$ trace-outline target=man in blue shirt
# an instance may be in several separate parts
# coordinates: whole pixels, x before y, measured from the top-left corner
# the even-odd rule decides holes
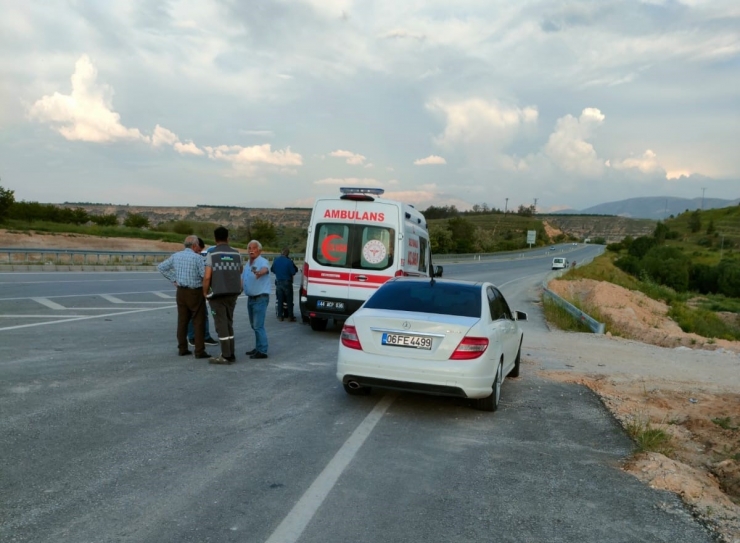
[[[177,330],[178,352],[181,357],[189,354],[187,339],[187,327],[192,317],[195,330],[195,358],[209,358],[210,356],[205,350],[204,342],[205,328],[205,299],[202,288],[205,270],[203,258],[194,248],[199,248],[197,236],[191,235],[186,238],[184,242],[185,249],[176,253],[158,265],[158,270],[177,287],[176,298],[178,316],[177,323]]]
[[[298,270],[293,260],[289,258],[289,250],[287,247],[282,250],[281,255],[274,260],[270,270],[275,274],[276,293],[278,309],[278,317],[281,322],[286,318],[291,322],[295,322],[293,302],[293,279]]]
[[[255,333],[255,348],[245,353],[253,359],[263,359],[268,357],[268,341],[264,323],[269,302],[270,283],[269,274],[269,262],[261,256],[262,246],[258,240],[251,240],[248,245],[247,250],[249,258],[244,267],[242,277],[245,294],[248,298],[248,313],[251,326]]]

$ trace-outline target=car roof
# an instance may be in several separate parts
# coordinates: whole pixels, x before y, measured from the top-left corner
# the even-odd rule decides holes
[[[434,282],[437,283],[453,285],[476,286],[480,286],[489,282],[462,280],[453,279],[433,278]],[[389,280],[387,283],[394,282],[431,282],[432,279],[427,277],[416,277],[404,276],[402,277],[395,277]]]

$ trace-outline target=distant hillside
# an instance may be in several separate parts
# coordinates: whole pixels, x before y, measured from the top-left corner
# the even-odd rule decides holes
[[[146,216],[152,225],[172,221],[188,221],[209,222],[222,225],[232,229],[246,226],[249,222],[258,219],[267,220],[278,226],[301,228],[307,228],[309,222],[311,210],[300,208],[249,208],[218,206],[178,207],[152,206],[137,206],[98,204],[87,204],[65,203],[58,207],[75,208],[80,207],[86,210],[90,215],[104,215],[115,214],[121,223],[128,214],[140,214]]]
[[[634,238],[653,234],[657,221],[649,219],[637,219],[619,216],[587,215],[556,215],[537,215],[537,217],[552,227],[556,228],[566,234],[581,240],[588,238],[604,238],[608,243],[620,241],[628,235]]]
[[[714,198],[695,198],[691,199],[671,197],[641,197],[612,202],[604,203],[581,210],[581,214],[615,215],[626,217],[659,220],[665,220],[671,216],[675,216],[688,210],[702,209],[706,210],[733,206],[740,204],[740,199],[731,200]]]

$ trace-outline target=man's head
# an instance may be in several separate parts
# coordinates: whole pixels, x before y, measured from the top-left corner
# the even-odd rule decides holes
[[[288,257],[290,252],[288,247],[286,247],[282,249],[281,254],[286,257]]]
[[[223,226],[218,226],[214,231],[214,237],[216,242],[224,242],[228,241],[229,232],[227,228]]]
[[[191,235],[187,237],[186,237],[184,242],[184,246],[193,250],[197,252],[199,252],[198,246],[199,240],[199,238],[195,235]]]
[[[249,255],[250,259],[254,259],[260,255],[262,251],[262,246],[260,242],[256,240],[251,240],[248,244],[247,251]]]
[[[203,239],[199,237],[198,238],[198,252],[203,251],[205,248],[205,243]]]

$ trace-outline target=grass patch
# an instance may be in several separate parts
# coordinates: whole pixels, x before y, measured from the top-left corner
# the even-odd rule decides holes
[[[637,446],[637,452],[656,452],[669,457],[674,452],[671,436],[661,429],[653,426],[650,422],[643,417],[635,417],[624,425],[625,429]]]
[[[734,298],[729,298],[720,294],[709,294],[704,296],[700,304],[701,308],[711,311],[720,312],[728,312],[740,314],[740,299]]]
[[[668,314],[681,328],[685,332],[690,333],[694,333],[703,337],[722,339],[732,341],[740,340],[740,328],[732,325],[724,321],[714,312],[701,308],[692,308],[684,303],[676,302],[671,305]]]
[[[586,324],[573,316],[564,308],[548,297],[543,297],[543,309],[544,315],[547,321],[562,330],[591,333],[592,331]]]
[[[732,426],[731,421],[732,423],[731,419],[728,415],[728,417],[721,417],[711,419],[713,423],[722,428],[726,430],[736,430],[739,428],[736,426]]]

